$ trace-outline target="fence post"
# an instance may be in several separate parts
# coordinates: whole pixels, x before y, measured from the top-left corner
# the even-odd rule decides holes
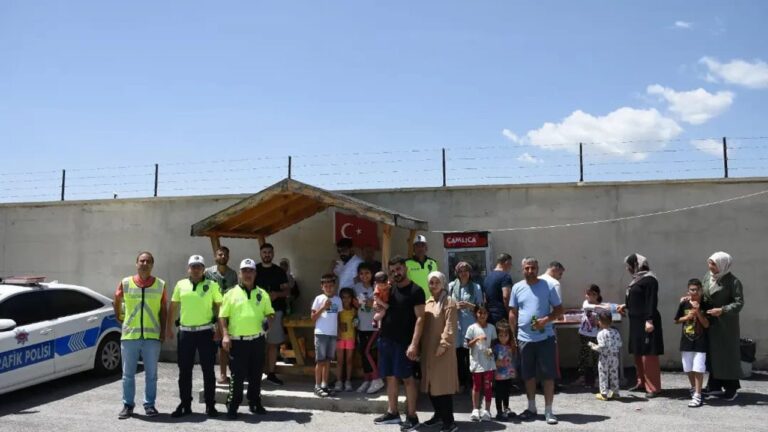
[[[291,179],[292,177],[292,157],[290,156],[288,156],[288,179]]]
[[[158,186],[159,170],[159,166],[156,162],[155,166],[154,183],[154,197],[158,197]]]
[[[580,176],[580,180],[578,181],[582,182],[584,181],[583,164],[583,147],[582,143],[579,143],[579,160]]]
[[[61,191],[61,201],[64,201],[65,199],[65,185],[66,175],[66,171],[64,168],[62,171]]]
[[[723,151],[724,172],[724,178],[728,178],[729,177],[728,170],[728,161],[727,148],[727,144],[726,137],[722,137]]]
[[[446,153],[445,148],[442,148],[442,186],[445,187],[447,186],[446,171]]]

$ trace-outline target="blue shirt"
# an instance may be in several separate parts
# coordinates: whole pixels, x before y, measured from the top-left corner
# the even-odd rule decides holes
[[[510,307],[518,309],[518,340],[526,342],[538,342],[554,336],[553,323],[548,323],[545,327],[544,331],[534,330],[531,327],[531,322],[534,315],[539,319],[549,314],[552,307],[556,307],[561,305],[561,301],[555,289],[546,281],[542,279],[538,279],[538,281],[531,286],[524,280],[517,283],[512,287],[510,302]]]

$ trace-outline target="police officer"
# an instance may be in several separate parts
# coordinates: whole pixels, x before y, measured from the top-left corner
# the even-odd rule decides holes
[[[227,402],[227,417],[231,419],[237,418],[237,410],[243,399],[243,384],[246,377],[248,381],[247,397],[249,402],[249,412],[262,415],[267,413],[261,402],[261,379],[264,366],[266,344],[264,322],[270,322],[275,315],[268,292],[255,285],[256,263],[251,258],[245,258],[240,265],[239,283],[225,294],[219,315],[219,319],[222,330],[222,348],[229,352],[232,375]]]
[[[157,370],[162,341],[164,340],[167,308],[166,304],[165,281],[151,275],[154,263],[152,253],[144,251],[139,254],[136,259],[137,274],[122,279],[115,293],[113,307],[118,320],[122,323],[121,352],[123,364],[123,408],[118,415],[118,419],[127,419],[133,415],[135,391],[135,376],[139,358],[143,359],[145,375],[145,386],[144,409],[147,416],[152,417],[159,414],[155,406],[155,400],[157,392]]]
[[[174,288],[166,327],[169,333],[168,338],[172,338],[172,329],[175,322],[175,311],[180,308],[179,330],[177,336],[177,359],[179,370],[179,394],[181,402],[171,416],[175,418],[191,414],[192,392],[192,375],[196,352],[198,354],[203,375],[206,413],[209,417],[215,417],[219,414],[215,407],[215,375],[214,368],[216,349],[213,335],[221,333],[216,329],[218,311],[223,299],[217,282],[204,278],[205,266],[203,256],[193,254],[188,261],[188,277],[177,282]]]
[[[406,261],[407,275],[410,280],[421,287],[425,293],[425,298],[428,300],[431,296],[427,280],[428,274],[434,271],[439,271],[437,261],[431,258],[426,255],[428,249],[426,237],[422,235],[417,235],[414,239],[413,244],[414,256]]]

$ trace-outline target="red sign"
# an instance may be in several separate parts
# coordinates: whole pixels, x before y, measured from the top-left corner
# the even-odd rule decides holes
[[[463,233],[450,233],[444,234],[444,246],[446,249],[465,248],[473,248],[488,247],[488,232],[465,232]]]
[[[353,246],[358,248],[362,247],[369,246],[375,249],[379,248],[377,224],[367,219],[336,212],[335,215],[335,224],[334,237],[336,242],[342,238],[349,238],[353,240]]]

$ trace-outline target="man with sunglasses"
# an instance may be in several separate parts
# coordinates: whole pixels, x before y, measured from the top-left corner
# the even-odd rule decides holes
[[[218,284],[214,281],[205,278],[205,265],[203,257],[199,255],[192,255],[188,261],[188,277],[178,281],[174,288],[166,326],[168,339],[173,337],[173,326],[178,324],[177,345],[177,353],[179,372],[178,380],[180,403],[171,416],[175,418],[181,417],[192,413],[192,375],[196,352],[199,356],[204,382],[205,413],[210,417],[215,417],[219,414],[215,407],[215,362],[216,348],[214,340],[214,333],[219,336],[220,332],[217,326],[217,317],[222,298]],[[178,323],[175,319],[176,309],[180,309]]]
[[[239,283],[224,295],[219,317],[219,321],[222,328],[222,348],[229,353],[232,374],[227,401],[227,418],[233,419],[237,418],[237,410],[243,399],[243,385],[246,377],[248,381],[247,395],[250,413],[262,415],[267,413],[261,402],[261,379],[264,366],[266,341],[265,340],[264,321],[271,321],[275,314],[267,291],[255,285],[256,265],[254,260],[247,258],[240,263]]]

